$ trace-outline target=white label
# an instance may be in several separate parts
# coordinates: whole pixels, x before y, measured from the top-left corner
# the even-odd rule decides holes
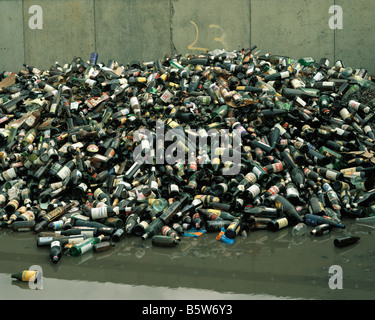
[[[341,118],[345,120],[348,116],[349,118],[350,113],[349,112],[346,108],[343,108],[340,112],[340,116],[343,117]]]
[[[71,174],[71,170],[67,167],[65,166],[56,174],[63,180]]]
[[[155,181],[151,181],[150,185],[151,187],[151,189],[158,189],[158,183]]]
[[[36,121],[36,117],[34,115],[30,115],[26,120],[25,122],[28,126],[32,127],[30,126],[34,125],[35,121]]]
[[[96,208],[92,208],[91,211],[91,218],[93,219],[97,219],[106,218],[107,216],[107,206],[101,206],[103,207]]]
[[[327,170],[326,173],[326,177],[330,180],[336,180],[337,178],[337,173],[333,172],[335,171]]]
[[[51,247],[58,246],[60,246],[60,242],[58,241],[54,241],[52,242],[51,243]]]
[[[367,134],[367,133],[372,131],[371,127],[368,125],[363,128],[365,129],[363,129],[366,134]]]
[[[179,187],[175,184],[171,184],[170,187],[171,191],[174,191],[179,192]]]
[[[258,177],[260,176],[262,172],[261,171],[261,170],[256,167],[253,167],[253,170],[252,170],[254,174]]]
[[[86,192],[88,187],[87,186],[85,183],[81,183],[77,186],[79,187],[85,192]]]
[[[350,107],[354,108],[355,110],[359,110],[358,109],[360,105],[360,103],[353,100],[351,100],[348,105]]]
[[[299,196],[298,189],[297,191],[294,187],[292,188],[287,188],[286,191],[288,196]]]
[[[68,239],[68,243],[71,244],[75,245],[78,244],[82,243],[85,239],[85,237],[81,236],[83,237],[79,237],[73,238]],[[83,235],[87,233],[88,233],[87,237],[93,237],[93,232],[91,232],[91,233],[87,231],[87,232],[86,231],[82,232],[82,236]]]
[[[173,95],[172,93],[171,93],[167,90],[166,90],[161,97],[161,100],[166,103],[170,101]]]
[[[319,72],[312,78],[316,81],[319,81],[323,79],[324,77],[322,73],[320,72]]]
[[[15,170],[13,166],[12,168],[7,170],[4,173],[3,171],[3,176],[5,180],[8,180],[13,179],[17,176]]]
[[[130,99],[130,103],[131,107],[135,107],[134,106],[139,104],[138,101],[137,97],[131,97]]]
[[[298,98],[297,96],[296,101],[304,107],[305,105],[306,107],[306,102],[302,99],[299,97]]]
[[[341,136],[342,135],[343,135],[345,131],[340,128],[337,128],[335,129],[337,134]]]
[[[81,247],[81,254],[83,254],[91,250],[93,246],[91,242],[90,242],[85,245]]]
[[[252,195],[254,199],[260,192],[260,189],[258,185],[254,185],[250,187],[247,189]]]
[[[223,188],[223,192],[227,192],[228,188],[228,186],[224,183],[220,183],[219,186],[220,184]]]
[[[290,75],[289,71],[283,71],[285,72],[280,72],[280,75],[281,79],[288,78]]]

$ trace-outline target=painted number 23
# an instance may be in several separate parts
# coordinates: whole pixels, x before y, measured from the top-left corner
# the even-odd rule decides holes
[[[207,48],[195,46],[198,41],[199,35],[199,29],[197,25],[194,21],[190,21],[191,23],[195,28],[195,40],[191,43],[188,45],[188,49],[191,50],[196,50],[203,51],[203,52],[208,50]],[[215,37],[214,40],[223,44],[225,48],[225,45],[223,40],[224,32],[220,26],[214,24],[210,24],[209,27],[210,28],[219,29],[221,32],[221,37]]]

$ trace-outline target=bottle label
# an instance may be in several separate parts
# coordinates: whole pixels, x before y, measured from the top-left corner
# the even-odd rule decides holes
[[[155,181],[151,181],[150,185],[151,189],[158,189],[158,183]]]
[[[95,199],[97,199],[99,195],[103,192],[99,187],[98,189],[96,189],[93,195]]]
[[[67,167],[65,166],[56,174],[63,180],[71,174],[71,170]]]
[[[22,281],[34,281],[37,274],[37,271],[31,271],[27,270],[27,271],[22,272]]]
[[[90,242],[89,242],[85,244],[81,247],[80,246],[81,250],[81,254],[83,254],[91,250],[93,246],[94,245]]]
[[[107,206],[101,206],[103,207],[96,208],[92,208],[91,211],[91,218],[93,219],[97,219],[106,218],[107,216]]]
[[[24,217],[27,221],[31,221],[35,219],[34,213],[31,211],[27,211],[20,216]]]
[[[258,194],[259,196],[260,191],[261,191],[258,185],[254,185],[249,188],[247,189],[252,195],[254,199]]]
[[[170,187],[171,192],[176,191],[174,192],[179,192],[179,188],[178,185],[174,184],[171,184]]]
[[[260,177],[262,173],[262,172],[259,168],[255,167],[253,167],[253,170],[252,170],[254,174],[258,177]]]
[[[130,99],[130,103],[131,107],[133,107],[139,104],[138,101],[137,97],[131,97]]]
[[[51,242],[51,247],[57,246],[60,247],[60,242],[56,240],[56,241]]]
[[[84,183],[80,183],[78,186],[78,188],[82,189],[84,193],[85,192],[86,192],[88,188],[88,186]]]
[[[35,124],[36,120],[36,117],[35,116],[31,114],[26,120],[25,123],[30,127],[31,127]]]
[[[273,163],[272,166],[274,172],[281,172],[283,169],[283,163],[281,162],[277,162],[279,163]]]
[[[327,169],[326,174],[327,179],[333,180],[337,180],[337,174],[339,174],[335,172],[330,170],[328,170]]]
[[[257,176],[253,173],[252,172],[247,174],[246,173],[245,179],[247,180],[252,184],[256,182],[257,180]]]
[[[164,226],[161,231],[162,235],[169,235],[171,232],[171,228],[167,226]]]
[[[283,219],[278,219],[277,222],[279,226],[279,229],[283,228],[287,226],[288,226],[288,222],[287,218],[281,218]]]
[[[350,116],[350,115],[349,111],[345,108],[343,108],[339,113],[343,120],[344,120]]]
[[[367,134],[372,131],[371,127],[368,125],[363,128],[363,129],[365,133],[366,134]]]
[[[280,72],[280,75],[281,79],[288,78],[290,75],[289,71],[283,71],[285,72]]]
[[[291,197],[295,196],[299,197],[299,193],[297,189],[293,187],[292,188],[290,187],[286,189],[286,193],[288,197],[293,196]]]
[[[16,174],[14,167],[11,167],[13,168],[7,170],[3,172],[3,176],[5,180],[10,180],[16,178],[17,175]]]
[[[277,194],[278,192],[279,194],[280,189],[276,186],[272,186],[268,191],[273,195]]]
[[[76,245],[82,243],[85,239],[85,234],[88,237],[93,237],[93,231],[82,231],[81,234],[82,236],[79,237],[69,238],[68,241],[69,244]]]

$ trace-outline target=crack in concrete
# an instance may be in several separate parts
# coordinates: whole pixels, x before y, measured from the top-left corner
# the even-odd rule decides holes
[[[175,11],[174,8],[173,1],[175,0],[170,0],[169,4],[170,6],[170,54],[173,55],[178,53],[176,47],[174,43],[173,30],[173,19]]]

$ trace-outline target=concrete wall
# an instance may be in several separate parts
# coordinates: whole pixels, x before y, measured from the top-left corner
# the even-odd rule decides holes
[[[324,57],[329,58],[332,64],[338,58],[354,68],[363,67],[375,72],[375,60],[372,53],[375,43],[375,37],[371,34],[375,27],[375,0],[354,1],[346,0],[205,0],[60,0],[0,0],[0,71],[20,71],[24,62],[42,69],[47,68],[56,61],[62,64],[70,62],[75,55],[89,60],[91,52],[96,51],[99,55],[99,60],[105,63],[110,59],[114,59],[121,63],[162,59],[166,53],[196,54],[206,50],[221,48],[232,50],[246,48],[256,44],[263,53],[270,52],[297,58],[305,56],[312,56],[317,59]],[[343,13],[343,29],[332,29],[329,24],[337,12],[328,12],[332,5],[341,6]],[[36,12],[29,9],[33,5],[38,5],[42,10],[42,29],[34,29],[30,26],[37,17]]]

